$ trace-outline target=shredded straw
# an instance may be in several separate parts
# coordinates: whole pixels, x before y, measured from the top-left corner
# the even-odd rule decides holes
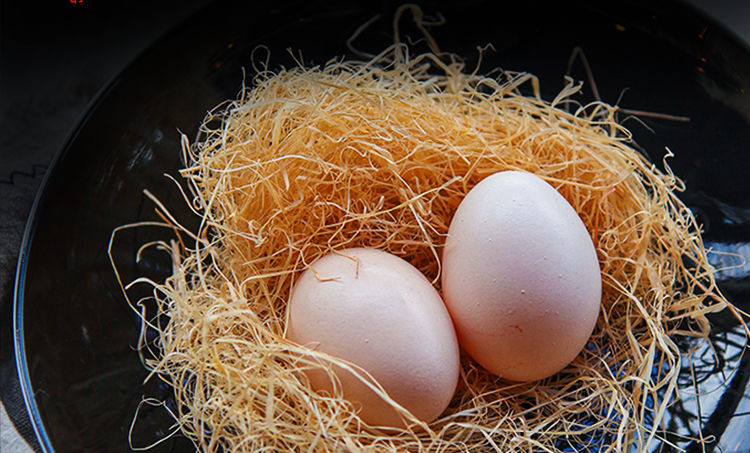
[[[571,81],[551,103],[520,91],[523,86],[538,94],[538,80],[530,74],[504,72],[495,79],[467,72],[459,60],[430,53],[411,57],[399,43],[369,61],[332,61],[323,66],[263,71],[236,100],[207,115],[194,144],[182,137],[190,206],[203,219],[198,232],[188,232],[158,204],[166,222],[174,227],[179,240],[160,244],[173,258],[173,275],[161,284],[139,279],[152,285],[160,314],[143,322],[159,334],[155,347],[142,340],[141,348],[154,348],[146,362],[152,374],[174,386],[176,405],[170,409],[183,433],[204,451],[478,451],[641,450],[666,436],[660,423],[675,396],[681,357],[676,341],[681,337],[706,337],[710,327],[705,315],[729,306],[715,285],[695,218],[675,194],[683,184],[668,168],[663,172],[631,147],[631,134],[616,121],[617,108],[599,102],[580,107],[570,99],[581,87]],[[402,257],[422,271],[440,289],[440,256],[452,214],[467,192],[484,177],[502,170],[522,170],[536,174],[554,186],[578,211],[596,245],[603,278],[601,312],[594,333],[584,351],[562,372],[536,383],[511,383],[489,374],[467,357],[463,357],[458,389],[448,409],[435,422],[424,424],[400,408],[410,428],[389,431],[364,425],[337,388],[332,395],[313,392],[301,370],[318,366],[324,354],[305,349],[284,339],[286,303],[295,278],[319,257],[334,250],[358,246],[378,248]],[[357,366],[327,356],[328,361],[351,370],[387,398],[376,382]]]

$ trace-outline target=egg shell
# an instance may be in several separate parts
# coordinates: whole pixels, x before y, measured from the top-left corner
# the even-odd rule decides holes
[[[442,413],[449,404],[457,384],[459,368],[459,347],[451,319],[438,292],[419,270],[400,258],[376,249],[352,248],[324,256],[303,273],[293,288],[288,306],[287,338],[295,342],[356,364],[371,374],[382,386],[391,398],[407,409],[418,419],[430,422]],[[359,416],[370,425],[399,427],[404,425],[402,418],[393,408],[351,373],[337,366],[334,370],[342,385],[344,397],[360,408]],[[332,391],[331,380],[323,371],[307,371],[312,386],[318,390]]]
[[[486,177],[469,192],[459,205],[451,222],[443,254],[443,290],[446,304],[453,320],[461,346],[481,365],[492,373],[512,381],[533,381],[552,375],[570,363],[584,347],[596,324],[601,300],[601,273],[595,248],[587,229],[575,210],[555,188],[537,176],[520,171],[504,171]]]

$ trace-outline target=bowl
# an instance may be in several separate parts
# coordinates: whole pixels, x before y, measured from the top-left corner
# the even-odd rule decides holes
[[[270,67],[321,64],[331,59],[379,52],[393,42],[391,20],[398,3],[297,1],[255,3],[228,1],[213,3],[161,39],[129,66],[99,97],[48,171],[34,204],[23,240],[17,273],[14,304],[15,349],[22,390],[35,431],[43,451],[123,451],[159,442],[152,451],[192,451],[193,445],[178,433],[165,407],[142,406],[136,423],[131,423],[144,396],[173,404],[171,388],[155,379],[149,380],[135,347],[141,333],[138,315],[126,303],[110,264],[108,245],[113,229],[127,223],[160,220],[144,190],[155,194],[184,225],[195,228],[199,220],[187,209],[179,189],[165,174],[179,180],[181,132],[193,138],[206,112],[224,100],[236,97],[243,82],[250,84],[263,61]],[[620,117],[633,133],[636,146],[660,167],[668,148],[676,154],[667,162],[688,187],[680,196],[693,210],[704,227],[704,241],[715,250],[748,256],[750,236],[750,157],[746,145],[750,140],[750,50],[736,38],[688,6],[675,1],[554,2],[531,0],[524,2],[431,2],[421,5],[427,15],[445,18],[445,25],[430,28],[442,51],[461,55],[469,68],[527,71],[540,76],[542,97],[551,100],[565,84],[565,74],[585,81],[582,104],[598,98],[631,110],[658,113]],[[686,342],[681,395],[666,418],[666,426],[673,434],[656,443],[653,449],[700,448],[696,440],[702,435],[708,445],[732,450],[750,449],[748,385],[750,362],[741,352],[747,341],[731,316],[723,313],[711,319],[715,328],[707,342]],[[141,275],[164,279],[171,269],[167,257],[149,251],[137,264],[135,257],[139,244],[171,237],[164,228],[143,227],[119,233],[111,251],[125,282]],[[731,255],[712,254],[720,286],[732,302],[747,311],[750,306],[750,268]],[[429,50],[418,31],[404,17],[401,31],[415,52]],[[580,56],[570,59],[580,48],[591,70],[589,75]],[[361,24],[370,25],[351,41]]]

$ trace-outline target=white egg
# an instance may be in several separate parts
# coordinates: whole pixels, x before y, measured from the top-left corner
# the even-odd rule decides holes
[[[375,249],[355,248],[324,256],[303,273],[292,290],[287,313],[287,338],[295,342],[356,364],[371,374],[393,399],[419,419],[429,422],[439,416],[447,407],[456,388],[459,370],[459,348],[451,319],[438,292],[419,270],[400,258]],[[402,419],[396,411],[350,372],[336,366],[335,372],[342,385],[344,397],[354,403],[363,421],[376,426],[403,426]],[[314,388],[330,392],[332,387],[329,377],[321,371],[309,371],[308,376]]]
[[[547,182],[529,173],[506,170],[487,177],[474,187],[461,202],[451,222],[443,254],[443,290],[446,304],[453,320],[461,346],[480,364],[492,373],[512,381],[530,381],[550,376],[565,367],[580,353],[595,327],[601,300],[601,275],[595,247],[585,226],[573,207]]]

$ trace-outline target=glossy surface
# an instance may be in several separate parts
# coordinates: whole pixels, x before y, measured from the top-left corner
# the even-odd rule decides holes
[[[481,365],[492,373],[511,381],[535,381],[557,373],[579,354],[594,330],[601,302],[601,272],[595,247],[585,225],[571,204],[547,182],[531,173],[516,171],[502,171],[486,177],[470,190],[461,202],[452,219],[442,256],[443,270],[442,276],[445,301],[456,327],[461,346]]]
[[[421,420],[429,422],[438,417],[449,404],[457,385],[459,372],[459,348],[452,322],[441,297],[431,283],[419,270],[399,257],[376,249],[353,248],[326,255],[311,265],[296,282],[288,305],[287,338],[306,347],[338,357],[359,366],[373,376],[393,399]],[[363,420],[373,426],[404,426],[401,416],[381,398],[351,373],[337,367],[334,371],[340,380],[345,398],[355,403]],[[315,389],[331,392],[333,385],[327,375],[318,369],[307,373]]]
[[[271,48],[270,68],[295,65],[286,48],[299,49],[306,63],[319,63],[347,53],[346,40],[375,13],[382,16],[352,43],[364,52],[378,52],[392,41],[390,22],[396,4],[297,2],[267,4],[244,2],[214,4],[153,47],[122,74],[85,119],[54,168],[30,222],[22,255],[16,299],[16,344],[28,400],[44,442],[60,451],[128,451],[129,426],[142,395],[170,400],[170,389],[154,380],[142,385],[146,373],[133,349],[139,334],[138,319],[123,301],[107,259],[107,246],[112,228],[129,222],[158,219],[141,190],[149,188],[188,226],[196,224],[165,172],[175,176],[180,164],[178,129],[193,137],[206,110],[238,93],[245,65],[249,82],[255,73],[250,63],[251,50],[259,43]],[[440,10],[448,23],[431,31],[443,50],[463,55],[471,69],[479,61],[476,46],[492,42],[495,50],[485,52],[480,70],[487,71],[495,67],[537,73],[544,98],[552,99],[561,87],[569,56],[576,46],[582,47],[592,68],[601,98],[614,104],[625,89],[621,107],[691,117],[690,123],[643,118],[653,132],[633,120],[626,121],[640,147],[659,165],[667,145],[676,153],[669,166],[688,183],[682,196],[704,222],[707,241],[724,250],[742,253],[750,239],[749,114],[750,52],[707,20],[672,2],[596,2],[594,6],[573,2],[467,2],[459,6],[424,4],[427,14]],[[696,439],[701,426],[705,439],[727,451],[748,450],[750,420],[747,393],[750,363],[738,353],[745,341],[727,316],[717,317],[711,348],[702,342],[697,353],[684,360],[684,398],[670,414],[669,429]],[[112,252],[127,280],[144,273],[159,278],[167,274],[169,263],[160,255],[148,255],[137,265],[133,263],[137,244],[169,236],[169,232],[146,228],[120,234]],[[146,446],[169,433],[172,423],[164,408],[144,408],[132,434],[133,446]],[[750,273],[747,266],[720,274],[724,293],[744,309],[750,308]],[[176,435],[152,451],[192,451],[192,444]],[[668,440],[689,450],[701,448],[688,438],[674,435]],[[713,391],[696,405],[691,371],[698,377],[700,392]],[[405,17],[401,29],[415,41],[421,36]],[[571,72],[576,79],[587,77],[578,62]],[[579,101],[593,100],[588,89]],[[424,43],[417,43],[415,52],[427,49]],[[262,62],[266,53],[255,53]]]

